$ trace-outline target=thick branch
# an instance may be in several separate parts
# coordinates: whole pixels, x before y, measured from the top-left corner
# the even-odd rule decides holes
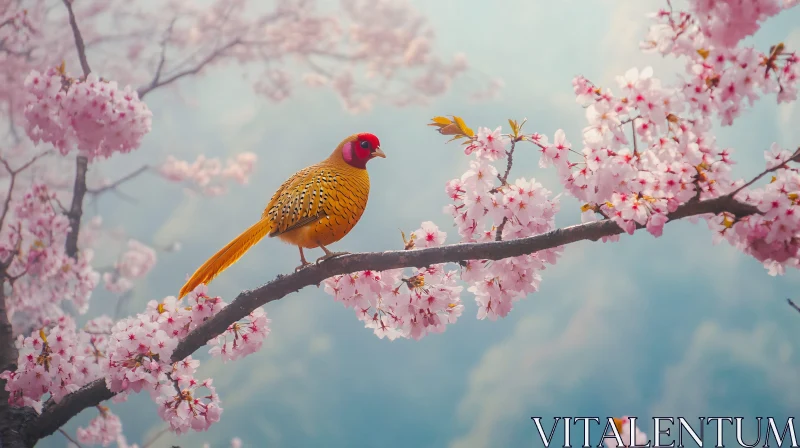
[[[229,305],[189,334],[179,343],[172,356],[173,363],[190,355],[203,346],[211,339],[224,332],[229,325],[245,317],[255,309],[311,285],[317,285],[328,277],[365,270],[384,270],[407,267],[422,267],[434,264],[472,260],[496,260],[528,254],[585,240],[597,241],[602,238],[623,233],[622,229],[610,219],[555,230],[544,234],[514,240],[457,244],[433,248],[352,254],[331,259],[289,275],[280,275],[274,280],[256,289],[244,291]],[[106,387],[104,380],[97,380],[65,397],[61,402],[46,409],[36,423],[31,426],[30,438],[37,439],[48,436],[82,410],[114,396]],[[668,217],[673,221],[692,216],[728,212],[740,217],[757,214],[757,208],[734,200],[728,195],[720,198],[688,203],[680,207]]]
[[[18,353],[14,343],[13,330],[8,314],[7,297],[5,293],[5,288],[0,287],[0,372],[7,370],[15,370]],[[3,386],[0,390],[0,402],[4,402],[8,400],[8,394]],[[4,381],[0,380],[0,385],[5,386]],[[5,271],[1,274],[5,277]]]
[[[80,224],[83,211],[83,201],[87,191],[86,182],[86,175],[88,167],[88,159],[84,156],[78,156],[76,162],[76,175],[73,190],[73,196],[71,206],[67,214],[70,224],[70,229],[66,241],[66,251],[67,255],[73,258],[77,256],[78,250],[78,240],[80,228]]]
[[[37,417],[33,409],[29,407],[18,407],[8,404],[9,394],[5,389],[5,381],[0,379],[0,448],[12,448],[33,446],[26,437],[25,430]],[[5,290],[2,286],[3,280],[0,284],[0,372],[7,370],[16,370],[16,365],[18,354],[14,341],[12,325],[8,317],[7,298],[5,294]]]
[[[67,214],[70,224],[70,229],[67,236],[65,248],[67,255],[73,258],[77,256],[78,248],[77,248],[83,202],[86,191],[86,174],[88,167],[88,159],[84,156],[78,156],[76,162],[76,174],[71,207]],[[88,77],[91,72],[85,52],[85,44],[78,26],[72,7],[72,0],[63,0],[68,12],[70,25],[72,29],[78,55],[83,72],[84,77]]]

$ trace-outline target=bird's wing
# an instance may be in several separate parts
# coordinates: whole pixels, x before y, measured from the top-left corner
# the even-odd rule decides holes
[[[328,169],[315,165],[299,171],[284,183],[273,196],[262,216],[269,217],[273,224],[270,236],[275,236],[314,222],[324,216],[323,204],[328,196],[326,189],[329,183],[329,178],[332,174]]]

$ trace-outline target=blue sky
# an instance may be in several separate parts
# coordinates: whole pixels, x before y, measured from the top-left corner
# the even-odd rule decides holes
[[[241,436],[246,446],[488,447],[540,446],[530,416],[695,415],[785,416],[795,414],[800,392],[799,316],[784,303],[796,294],[799,277],[796,272],[771,278],[759,264],[725,245],[713,246],[705,224],[671,223],[661,239],[642,233],[613,244],[583,243],[568,247],[558,264],[544,272],[541,290],[516,304],[510,316],[497,322],[477,321],[474,300],[465,292],[466,311],[458,323],[419,342],[380,340],[322,290],[311,287],[266,307],[273,329],[263,351],[235,363],[206,362],[202,370],[215,379],[224,409],[221,422],[206,433],[164,437],[154,446],[225,446],[232,436]],[[615,87],[614,76],[634,66],[654,65],[657,76],[668,82],[681,67],[637,49],[648,25],[643,15],[662,6],[662,1],[564,0],[557,2],[514,0],[417,2],[416,6],[433,22],[443,54],[464,51],[477,71],[503,78],[506,87],[499,98],[483,104],[464,99],[480,78],[459,81],[453,92],[425,107],[402,109],[379,107],[367,115],[348,115],[328,91],[300,91],[291,101],[276,106],[255,95],[234,68],[217,70],[180,88],[196,105],[188,107],[165,90],[147,98],[155,117],[153,131],[137,153],[105,163],[109,173],[124,173],[141,163],[172,155],[193,159],[198,153],[222,157],[254,150],[260,158],[251,183],[216,199],[191,198],[174,186],[145,176],[124,188],[141,200],[136,206],[105,196],[98,206],[108,225],[123,225],[133,237],[158,245],[180,239],[184,250],[161,256],[153,273],[138,286],[125,312],[140,311],[147,301],[176,293],[186,274],[258,218],[271,193],[291,173],[326,156],[342,137],[358,131],[377,133],[389,158],[371,163],[372,192],[368,209],[355,231],[334,246],[337,250],[368,251],[400,247],[399,229],[414,230],[423,220],[434,220],[457,241],[449,219],[442,212],[445,182],[463,172],[468,159],[424,124],[434,115],[459,114],[472,126],[499,126],[509,118],[528,118],[527,130],[551,135],[561,127],[576,144],[586,119],[572,96],[571,78],[579,73],[600,84]],[[754,175],[763,168],[763,152],[774,140],[787,147],[800,144],[800,109],[796,106],[776,107],[771,97],[745,113],[734,128],[719,131],[720,145],[733,147],[739,176]],[[262,242],[212,284],[211,291],[230,300],[241,290],[255,287],[296,266],[296,249],[271,240]],[[163,427],[148,396],[137,396],[113,408],[124,418],[125,432],[130,442],[141,442]],[[779,40],[800,49],[799,9],[772,20],[753,40],[762,49]],[[554,172],[538,168],[536,153],[532,150],[516,155],[513,176],[534,177],[552,191],[560,191]],[[556,221],[560,227],[579,222],[578,203],[566,198]],[[98,292],[93,305],[100,311],[114,309],[113,296]],[[71,430],[95,415],[89,410],[67,426]],[[41,446],[64,446],[59,434],[44,441]]]

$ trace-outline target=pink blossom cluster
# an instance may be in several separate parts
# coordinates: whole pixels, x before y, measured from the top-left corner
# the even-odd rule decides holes
[[[33,70],[26,79],[24,85],[27,97],[24,115],[26,120],[25,127],[28,136],[35,143],[44,142],[53,144],[64,156],[77,149],[80,154],[92,160],[98,157],[107,158],[116,152],[127,153],[138,148],[143,137],[150,131],[152,114],[144,102],[140,101],[135,90],[128,86],[120,90],[115,82],[108,82],[90,74],[85,80],[68,78],[60,69],[52,68],[43,73]]]
[[[746,188],[735,197],[743,202],[755,205],[761,213],[741,218],[728,213],[707,220],[710,229],[714,231],[714,244],[724,240],[743,252],[754,257],[766,267],[771,275],[783,274],[786,267],[798,268],[800,261],[797,254],[800,249],[800,237],[798,230],[800,226],[800,172],[797,168],[789,166],[786,162],[792,160],[797,161],[797,153],[781,149],[777,144],[773,144],[771,151],[764,153],[768,169],[774,169],[774,175],[769,183],[760,188]]]
[[[507,181],[509,172],[501,172],[494,163],[501,162],[503,171],[508,167],[506,158],[511,151],[511,139],[498,129],[479,128],[477,134],[465,148],[465,154],[473,156],[469,169],[460,178],[449,181],[445,189],[452,203],[444,209],[453,219],[463,242],[480,242],[515,239],[541,234],[555,229],[554,218],[559,209],[557,198],[550,199],[552,193],[533,179],[519,178],[512,182]],[[468,290],[474,294],[479,308],[477,318],[495,320],[499,317],[504,317],[511,311],[514,302],[538,290],[541,279],[539,272],[545,269],[546,264],[555,264],[562,248],[554,248],[531,254],[494,261],[482,260],[467,261],[461,272],[461,279],[470,284]]]
[[[156,251],[138,241],[131,239],[128,243],[128,250],[123,253],[120,258],[115,264],[113,272],[107,272],[103,274],[103,279],[105,286],[108,290],[118,294],[126,292],[132,288],[134,280],[142,278],[147,275],[156,263]]]
[[[112,413],[107,407],[101,406],[97,406],[99,411],[99,415],[90,421],[87,427],[79,427],[76,431],[77,439],[81,444],[92,445],[101,445],[105,447],[118,440],[122,435],[122,423],[118,416]]]
[[[42,33],[38,32],[40,21],[46,14],[47,6],[39,3],[26,3],[3,0],[0,4],[0,56],[0,77],[3,81],[0,85],[0,110],[9,114],[22,115],[24,104],[22,98],[20,86],[26,74],[30,72],[32,55],[31,48],[36,46]]]
[[[267,42],[278,41],[277,47],[285,53],[299,55],[302,61],[312,55],[314,62],[307,64],[308,72],[303,75],[304,84],[314,87],[326,86],[336,93],[345,109],[352,113],[368,111],[380,100],[387,100],[398,106],[425,103],[431,97],[441,95],[450,89],[455,79],[464,74],[469,67],[464,54],[455,54],[449,60],[436,55],[433,31],[425,17],[407,1],[389,0],[342,0],[340,12],[334,17],[324,14],[311,2],[292,0],[283,4],[286,20],[279,20],[264,32]],[[260,76],[254,86],[256,91],[275,101],[285,100],[294,90],[292,74],[282,67],[271,67]],[[379,81],[379,95],[358,86]],[[326,63],[327,56],[334,60],[344,58],[354,63],[345,65]],[[242,53],[253,54],[254,50],[246,49]],[[404,74],[404,81],[397,83],[391,81],[398,80]],[[271,55],[276,49],[270,48],[266,53]]]
[[[693,13],[700,21],[700,27],[710,43],[718,47],[733,47],[742,39],[755,33],[760,27],[762,22],[797,3],[797,0],[692,0],[690,8]]]
[[[634,68],[616,80],[624,96],[618,98],[608,89],[599,89],[581,76],[573,81],[578,101],[586,105],[586,114],[589,125],[583,132],[583,147],[574,149],[562,129],[556,132],[551,144],[544,135],[533,134],[528,139],[540,148],[542,167],[555,166],[568,193],[585,203],[581,220],[588,222],[603,217],[612,219],[631,235],[638,226],[645,226],[654,236],[660,236],[668,214],[695,197],[705,199],[716,197],[729,190],[733,184],[729,175],[731,162],[729,150],[717,148],[708,120],[690,123],[679,115],[684,112],[685,100],[672,89],[663,88],[659,80],[652,77],[652,71],[649,67],[640,71]]]
[[[111,334],[108,349],[108,369],[106,381],[110,390],[118,393],[114,400],[124,400],[129,392],[148,391],[158,405],[158,413],[170,426],[173,431],[181,433],[191,429],[200,431],[206,429],[219,419],[222,409],[211,379],[199,380],[194,377],[200,362],[189,357],[177,362],[172,362],[172,355],[178,341],[199,325],[227,306],[220,298],[207,296],[205,285],[201,285],[181,301],[170,295],[161,302],[151,301],[148,305],[145,313],[117,322]],[[217,343],[210,351],[213,356],[220,356],[225,360],[238,358],[257,351],[269,331],[267,315],[262,311],[253,311],[248,320],[234,324],[219,338],[231,337],[236,339],[237,346],[226,351],[220,350]]]
[[[409,274],[404,268],[378,272],[366,271],[332,277],[324,281],[324,290],[347,307],[354,309],[358,318],[380,338],[395,339],[399,337],[419,340],[427,334],[443,332],[448,324],[454,323],[464,309],[459,295],[464,287],[457,285],[457,271],[447,271],[443,264],[411,269]],[[423,222],[421,228],[411,233],[406,243],[406,249],[434,247],[442,245],[447,235],[431,222]]]
[[[700,9],[733,9],[743,14],[739,23],[714,14],[711,21],[727,30],[716,34],[717,40],[709,40],[707,24],[687,12],[659,11],[655,16],[656,24],[652,26],[646,39],[641,45],[645,51],[653,51],[685,58],[686,64],[686,77],[675,93],[680,102],[673,105],[681,109],[683,104],[691,111],[707,116],[713,113],[721,117],[723,125],[730,125],[745,107],[745,101],[750,105],[762,94],[776,94],[779,103],[797,100],[797,85],[800,74],[800,59],[795,52],[789,52],[781,42],[763,53],[750,46],[744,47],[733,46],[739,39],[755,31],[759,17],[758,13],[750,15],[749,7],[772,16],[781,10],[777,0],[718,1],[700,0],[693,3]],[[738,26],[742,22],[749,23],[754,29]],[[787,8],[799,2],[795,2],[783,5]]]
[[[55,194],[42,184],[34,184],[21,198],[11,201],[9,208],[4,215],[5,224],[0,231],[0,260],[7,265],[6,272],[11,279],[11,292],[7,299],[8,316],[14,324],[17,335],[21,329],[26,333],[49,320],[57,318],[63,314],[61,307],[62,301],[70,301],[81,314],[87,312],[90,295],[99,282],[99,275],[90,265],[94,254],[89,248],[79,252],[75,260],[65,253],[65,242],[69,227],[69,219],[57,210]]]
[[[170,426],[173,431],[180,433],[189,430],[204,430],[219,419],[222,409],[211,379],[198,380],[195,375],[200,362],[189,357],[173,363],[172,356],[179,340],[227,305],[220,298],[207,296],[202,285],[181,301],[172,296],[160,301],[150,301],[144,313],[115,322],[105,316],[89,321],[83,329],[77,330],[74,320],[66,316],[33,332],[27,337],[19,336],[17,343],[19,350],[18,368],[14,371],[4,371],[0,377],[8,381],[7,386],[12,404],[31,406],[40,410],[43,402],[48,396],[57,402],[65,395],[96,379],[105,378],[108,389],[117,394],[113,401],[124,401],[130,392],[148,391],[158,406],[158,413]],[[240,358],[258,350],[269,333],[268,320],[262,309],[250,313],[248,319],[233,325],[211,345],[211,356],[220,356],[225,360]],[[109,443],[121,436],[113,417],[101,409],[101,415],[77,434],[94,443]]]
[[[2,36],[3,48],[7,48],[12,51],[0,51],[0,61],[4,57],[6,53],[11,56],[15,56],[17,52],[23,48],[23,45],[30,41],[32,32],[34,28],[27,9],[9,2],[0,3],[0,36]]]
[[[690,201],[709,199],[737,192],[736,199],[758,207],[763,214],[739,219],[730,214],[708,217],[709,226],[731,244],[762,262],[773,273],[783,272],[785,266],[797,266],[796,220],[797,170],[786,165],[794,154],[776,147],[766,154],[769,170],[777,170],[772,184],[738,193],[745,181],[731,179],[731,150],[717,147],[712,130],[712,118],[718,116],[724,124],[731,124],[747,102],[751,103],[762,94],[776,93],[778,102],[796,100],[799,64],[796,53],[772,50],[772,55],[762,54],[752,48],[702,49],[702,36],[697,26],[684,26],[661,32],[660,41],[672,43],[661,50],[688,58],[687,71],[691,77],[675,86],[663,86],[648,67],[640,71],[634,68],[617,78],[620,94],[616,95],[608,88],[598,87],[579,75],[573,82],[577,101],[586,107],[587,126],[583,132],[582,148],[573,148],[562,130],[556,131],[552,144],[542,135],[534,134],[526,138],[541,148],[541,166],[555,165],[568,193],[585,202],[582,218],[584,222],[605,218],[613,219],[629,234],[641,225],[655,236],[660,236],[668,214]]]
[[[236,322],[229,326],[224,333],[209,341],[210,348],[210,354],[214,356],[220,356],[224,362],[246,356],[259,350],[270,331],[268,325],[271,321],[267,317],[266,313],[262,308],[258,308],[249,314],[246,320]]]
[[[19,336],[16,342],[19,353],[16,370],[0,372],[0,378],[7,380],[6,389],[10,394],[9,403],[30,406],[41,412],[44,396],[48,394],[57,403],[66,395],[77,390],[84,384],[101,377],[105,371],[103,357],[104,341],[85,331],[76,330],[75,320],[68,316],[62,316],[52,323],[48,322],[45,328],[34,332],[28,337]],[[94,323],[90,321],[88,328],[102,327],[104,322]]]
[[[208,196],[217,196],[227,192],[227,186],[223,182],[229,179],[240,184],[247,184],[252,173],[258,156],[251,152],[245,152],[228,159],[224,168],[222,162],[219,158],[208,158],[200,154],[192,164],[171,156],[159,167],[159,172],[165,179],[175,182],[185,182],[192,189]]]

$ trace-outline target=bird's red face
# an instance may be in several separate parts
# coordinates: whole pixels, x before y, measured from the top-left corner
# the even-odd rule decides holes
[[[380,141],[375,135],[368,133],[360,133],[342,145],[342,155],[345,161],[350,165],[359,168],[365,169],[368,161],[376,157],[386,158],[386,156],[380,148]]]

